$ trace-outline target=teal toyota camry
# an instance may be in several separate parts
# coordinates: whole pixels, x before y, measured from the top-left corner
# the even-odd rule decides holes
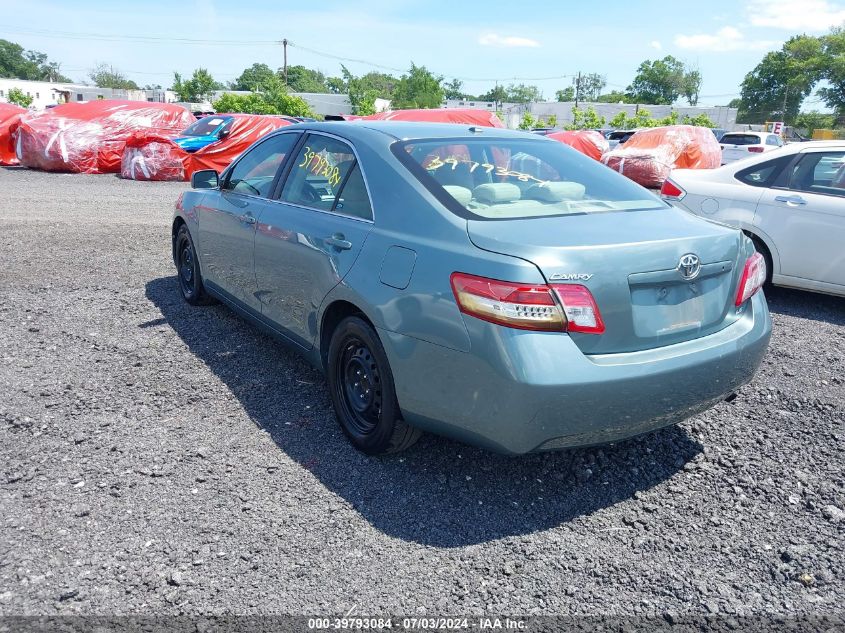
[[[339,424],[356,448],[373,455],[403,450],[426,430],[501,452],[515,454],[616,441],[680,421],[730,397],[752,377],[766,351],[772,324],[761,288],[766,278],[765,262],[744,233],[674,208],[637,184],[563,144],[536,135],[500,129],[426,123],[360,122],[310,123],[288,126],[257,141],[222,173],[203,170],[192,175],[192,188],[179,198],[172,227],[173,255],[182,296],[194,306],[218,300],[297,350],[324,372]]]

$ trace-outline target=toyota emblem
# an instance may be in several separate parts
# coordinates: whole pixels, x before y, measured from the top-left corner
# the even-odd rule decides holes
[[[683,279],[690,281],[694,279],[699,275],[701,268],[701,263],[699,257],[691,252],[681,257],[677,268]]]

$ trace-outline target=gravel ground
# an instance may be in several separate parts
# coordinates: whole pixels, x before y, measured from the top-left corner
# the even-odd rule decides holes
[[[169,225],[173,203],[184,184],[125,182],[113,176],[59,175],[0,167],[0,614],[335,614],[355,608],[358,614],[707,614],[836,614],[845,605],[845,492],[843,468],[845,441],[845,300],[777,289],[768,293],[775,323],[772,346],[759,375],[732,404],[724,403],[686,423],[613,446],[508,459],[430,436],[401,456],[368,459],[346,443],[333,417],[322,377],[304,362],[221,306],[194,309],[181,301],[169,253]]]

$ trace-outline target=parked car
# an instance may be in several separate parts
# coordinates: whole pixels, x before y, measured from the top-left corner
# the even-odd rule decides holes
[[[172,227],[174,261],[183,298],[193,305],[219,300],[299,351],[327,375],[328,388],[341,428],[360,451],[376,454],[406,449],[424,429],[499,451],[516,454],[613,441],[676,423],[726,398],[751,378],[766,350],[772,324],[760,287],[766,270],[751,241],[739,231],[692,216],[564,144],[529,133],[464,125],[370,121],[358,124],[327,122],[292,126],[264,136],[221,174],[208,170],[193,174],[191,189],[179,199]]]
[[[812,141],[790,144],[777,150],[709,171],[674,170],[661,191],[663,198],[697,215],[736,226],[750,236],[767,263],[768,278],[773,284],[845,296],[845,159],[845,141]]]
[[[195,152],[209,145],[225,138],[228,134],[235,119],[233,115],[214,115],[201,118],[184,130],[179,136],[172,138],[173,142],[187,152]]]
[[[773,150],[783,146],[783,141],[779,135],[765,132],[730,132],[723,135],[719,142],[722,149],[722,164],[726,164],[758,154]]]
[[[618,145],[623,144],[635,134],[639,130],[635,129],[636,130],[613,130],[606,133],[606,137],[609,142],[609,149],[614,150]]]

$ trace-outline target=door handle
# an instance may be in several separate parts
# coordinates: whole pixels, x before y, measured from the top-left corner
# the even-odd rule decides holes
[[[775,196],[775,201],[793,205],[806,205],[806,201],[802,197],[798,196]]]
[[[352,243],[344,238],[346,237],[341,233],[337,233],[325,239],[324,242],[329,245],[333,246],[339,250],[348,250],[352,248]]]
[[[255,217],[249,214],[240,215],[238,219],[242,222],[249,224],[255,224],[257,221]]]

